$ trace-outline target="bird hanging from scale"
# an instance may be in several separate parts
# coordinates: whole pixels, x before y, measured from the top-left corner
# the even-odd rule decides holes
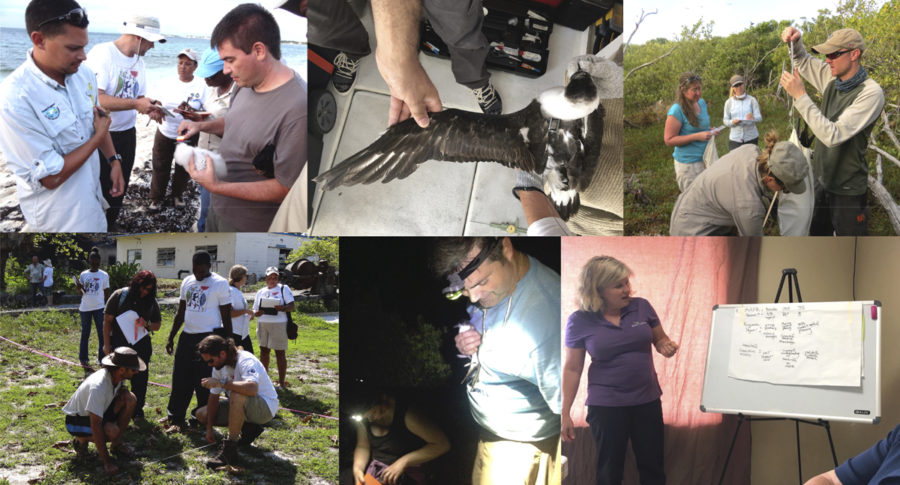
[[[423,130],[411,118],[388,128],[375,142],[314,179],[322,190],[331,190],[342,185],[368,184],[380,180],[384,183],[409,176],[423,163],[429,160],[456,162],[496,162],[505,166],[543,175],[544,191],[549,195],[561,217],[566,219],[576,211],[580,203],[578,192],[586,189],[598,159],[602,138],[603,109],[599,102],[598,90],[591,75],[579,67],[565,87],[555,87],[542,92],[524,109],[507,115],[492,115],[452,109],[430,114],[429,125]]]

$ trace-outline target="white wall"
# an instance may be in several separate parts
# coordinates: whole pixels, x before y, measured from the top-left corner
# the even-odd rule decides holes
[[[296,236],[273,233],[236,233],[235,260],[247,267],[249,273],[256,273],[259,277],[263,277],[268,266],[278,266],[278,253],[281,248],[293,250],[300,246],[307,239]]]
[[[235,260],[235,234],[231,233],[171,233],[167,234],[148,234],[129,236],[122,236],[117,239],[117,261],[127,261],[128,249],[142,249],[142,269],[152,270],[157,277],[166,278],[179,278],[178,272],[182,270],[191,271],[192,265],[192,257],[198,246],[217,246],[216,260],[213,265],[212,270],[227,278],[228,272]],[[175,266],[157,266],[157,249],[175,247]]]

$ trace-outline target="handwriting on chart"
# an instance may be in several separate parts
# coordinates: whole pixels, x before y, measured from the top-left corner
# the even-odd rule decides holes
[[[854,326],[846,308],[829,311],[809,310],[803,305],[746,305],[736,311],[729,364],[729,376],[742,379],[757,380],[775,383],[817,385],[858,385],[861,354],[861,343],[858,333],[859,326]]]
[[[820,326],[820,321],[803,316],[802,312],[795,312],[777,309],[751,308],[746,311],[744,317],[743,333],[749,336],[760,336],[764,342],[777,343],[781,348],[774,348],[762,346],[754,340],[742,342],[738,350],[740,356],[746,358],[757,358],[763,362],[779,361],[788,369],[794,368],[801,359],[817,361],[820,353],[818,349],[808,349],[801,352],[798,348],[804,344],[814,342],[816,338],[816,332]]]

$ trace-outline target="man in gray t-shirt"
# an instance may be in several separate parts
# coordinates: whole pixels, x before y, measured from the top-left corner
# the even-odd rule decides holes
[[[220,152],[227,164],[228,175],[218,180],[208,162],[205,170],[188,167],[189,175],[211,192],[211,207],[207,223],[207,232],[267,232],[281,202],[300,175],[306,161],[306,133],[307,127],[306,86],[298,75],[280,61],[280,35],[278,26],[270,12],[255,4],[243,4],[230,11],[217,25],[212,36],[211,45],[217,47],[220,57],[224,62],[224,73],[231,76],[239,87],[232,98],[231,107],[225,118],[201,122],[183,121],[177,131],[187,139],[200,131],[222,136]]]

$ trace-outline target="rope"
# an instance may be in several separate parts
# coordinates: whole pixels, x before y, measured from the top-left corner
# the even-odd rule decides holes
[[[69,365],[85,368],[91,368],[88,366],[84,366],[79,363],[72,362],[29,347],[11,340],[0,335],[0,340],[6,341],[22,349],[41,356]],[[280,407],[279,409],[295,413],[310,415],[327,419],[338,420],[338,417],[320,414],[288,408]],[[171,389],[170,385],[148,381],[148,383],[154,385],[165,388]]]

